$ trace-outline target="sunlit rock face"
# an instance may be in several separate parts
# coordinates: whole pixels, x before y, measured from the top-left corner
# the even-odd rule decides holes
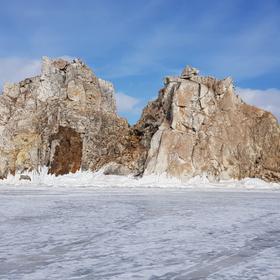
[[[145,168],[145,174],[165,174],[185,179],[204,174],[209,180],[232,179],[239,179],[247,177],[256,177],[271,181],[280,181],[280,129],[275,117],[270,113],[246,104],[235,94],[231,78],[217,80],[211,77],[202,77],[198,75],[198,70],[187,66],[180,77],[166,77],[165,82],[165,87],[160,91],[158,99],[147,106],[139,123],[143,123],[149,119],[155,119],[152,125],[153,134],[151,141]],[[154,122],[158,122],[156,128],[153,127]]]
[[[4,86],[3,95],[0,96],[0,178],[5,177],[9,173],[37,170],[42,166],[49,166],[49,172],[58,175],[74,172],[80,169],[87,170],[97,170],[112,161],[121,162],[125,159],[124,164],[131,173],[138,172],[135,164],[130,167],[130,161],[134,160],[131,144],[132,133],[127,121],[117,116],[113,85],[96,77],[92,71],[80,60],[70,62],[60,59],[54,60],[44,57],[42,63],[42,72],[40,76],[27,79],[19,83]]]
[[[164,89],[160,90],[158,98],[146,106],[138,123],[132,127],[116,114],[116,105],[113,85],[109,82],[100,79],[80,60],[67,61],[60,59],[51,60],[45,57],[42,63],[42,71],[40,76],[26,79],[16,84],[6,84],[0,97],[0,178],[4,178],[9,174],[22,173],[23,177],[26,171],[38,170],[45,165],[51,174],[61,175],[80,170],[96,171],[102,169],[104,174],[125,175],[159,175],[163,174],[185,179],[200,175],[206,176],[209,180],[232,179],[240,179],[246,177],[256,177],[271,181],[280,181],[280,129],[275,117],[270,113],[245,104],[235,93],[231,79],[218,80],[211,77],[201,77],[197,69],[186,66],[180,77],[166,77]]]

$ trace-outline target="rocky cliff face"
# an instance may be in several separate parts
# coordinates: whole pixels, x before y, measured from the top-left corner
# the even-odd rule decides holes
[[[196,69],[187,67],[180,77],[166,77],[165,86],[159,93],[157,100],[150,102],[144,110],[141,119],[134,127],[130,127],[127,121],[117,116],[114,95],[114,89],[111,83],[97,78],[91,70],[79,60],[69,62],[59,59],[54,61],[44,57],[42,65],[42,72],[40,76],[27,79],[17,84],[5,85],[3,93],[0,97],[0,176],[3,179],[9,173],[37,170],[42,166],[47,166],[50,174],[61,175],[82,169],[95,171],[103,168],[105,174],[131,174],[136,175],[165,174],[185,179],[198,175],[204,175],[213,180],[250,177],[256,177],[272,181],[280,181],[280,129],[276,119],[269,113],[245,104],[235,95],[231,79],[217,80],[211,77],[200,77]]]
[[[79,170],[97,170],[111,161],[118,162],[125,159],[122,169],[129,173],[138,173],[136,164],[130,166],[130,161],[134,160],[134,154],[137,149],[132,150],[132,146],[139,141],[134,136],[126,120],[117,116],[114,95],[114,89],[111,83],[97,78],[88,67],[79,60],[75,60],[71,63],[63,60],[52,60],[44,58],[42,64],[42,72],[41,76],[27,79],[17,84],[5,85],[3,93],[0,97],[0,177],[5,177],[9,173],[37,170],[42,166],[47,166],[50,173],[60,175]]]
[[[151,119],[156,119],[145,130],[153,133],[145,168],[145,174],[166,174],[186,179],[198,175],[204,175],[211,180],[229,179],[233,178],[238,179],[249,177],[256,177],[270,181],[280,181],[280,128],[275,117],[270,113],[246,104],[235,94],[231,78],[217,80],[211,77],[200,77],[196,69],[187,67],[180,77],[166,77],[165,82],[165,87],[160,91],[158,99],[147,106],[138,125],[142,125]]]

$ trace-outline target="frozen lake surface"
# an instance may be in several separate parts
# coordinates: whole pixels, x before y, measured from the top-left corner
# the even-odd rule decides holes
[[[175,189],[147,189],[105,188],[101,189],[81,188],[40,188],[18,187],[0,187],[0,279],[4,280],[79,279],[97,280],[108,279],[182,279],[186,280],[211,279],[226,279],[237,280],[256,279],[275,280],[280,279],[280,192],[273,190],[250,191],[232,190],[225,191],[215,190]]]

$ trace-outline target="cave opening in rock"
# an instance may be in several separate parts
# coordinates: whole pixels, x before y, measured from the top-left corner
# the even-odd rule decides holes
[[[59,126],[59,130],[56,134],[51,137],[51,143],[55,143],[55,149],[53,157],[50,162],[49,171],[50,174],[55,174],[56,176],[70,173],[74,173],[78,171],[81,167],[82,155],[82,149],[83,145],[80,133],[76,132],[73,128]]]

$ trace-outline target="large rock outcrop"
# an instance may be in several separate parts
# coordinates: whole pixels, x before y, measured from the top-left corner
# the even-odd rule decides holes
[[[211,180],[230,179],[241,179],[247,177],[255,177],[270,181],[280,181],[280,127],[275,117],[270,113],[246,104],[235,94],[231,77],[223,80],[217,80],[211,77],[202,77],[198,75],[198,70],[187,66],[180,77],[166,77],[165,86],[159,93],[158,99],[150,104],[145,108],[141,119],[136,126],[141,130],[148,140],[152,137],[144,174],[165,174],[185,179],[199,175],[204,175]]]
[[[280,129],[276,119],[272,114],[246,104],[235,94],[231,79],[217,80],[211,77],[200,77],[196,68],[186,67],[180,77],[166,77],[165,86],[160,92],[157,99],[149,103],[143,112],[141,118],[135,126],[130,127],[127,121],[117,116],[113,84],[97,78],[93,72],[80,60],[67,61],[59,59],[55,60],[43,58],[41,76],[30,78],[16,84],[6,84],[0,99],[0,178],[5,178],[9,173],[22,172],[37,170],[46,165],[50,174],[60,175],[79,170],[90,170],[95,171],[103,168],[105,174],[130,174],[137,175],[164,174],[185,179],[198,175],[205,175],[211,180],[251,177],[256,177],[271,181],[280,181]]]
[[[113,161],[120,162],[127,173],[138,173],[138,164],[134,162],[134,157],[138,159],[138,151],[142,146],[138,145],[139,139],[132,132],[126,120],[117,116],[114,94],[114,89],[111,83],[97,78],[87,66],[79,60],[69,62],[61,59],[51,60],[45,57],[42,63],[42,72],[40,76],[30,78],[16,84],[6,84],[0,99],[0,177],[4,178],[9,173],[37,170],[42,166],[47,166],[51,174],[61,175],[81,169],[94,171]]]

